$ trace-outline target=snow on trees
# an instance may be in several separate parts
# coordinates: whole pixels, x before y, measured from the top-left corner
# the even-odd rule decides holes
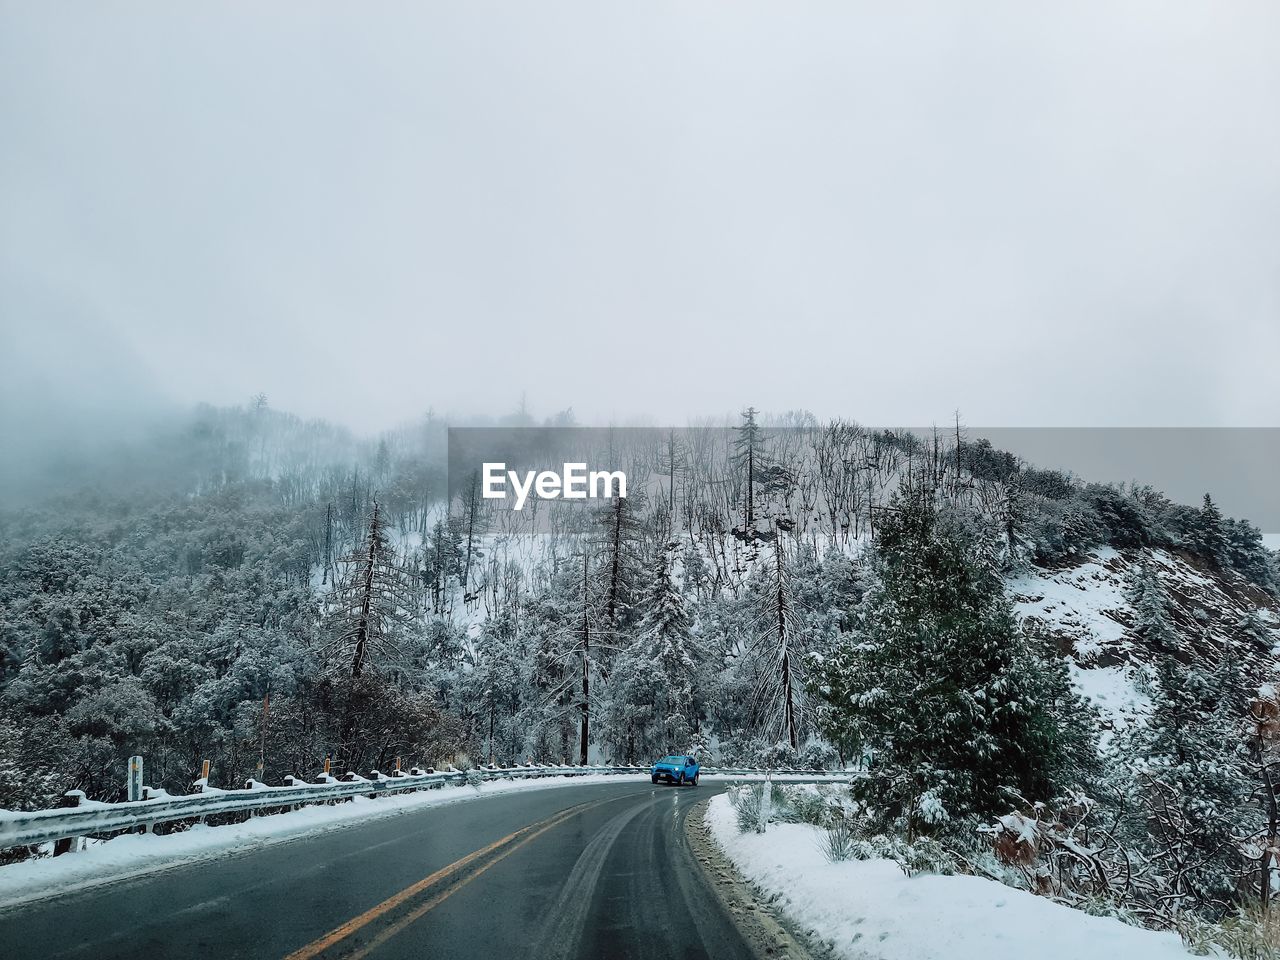
[[[605,737],[618,755],[628,763],[650,756],[690,751],[699,720],[699,677],[703,656],[692,633],[692,624],[673,572],[674,560],[666,551],[655,556],[648,569],[649,583],[642,600],[644,615],[636,630],[634,640],[615,660],[605,712]]]
[[[360,678],[371,660],[390,666],[402,653],[395,636],[395,627],[404,623],[413,603],[407,578],[388,539],[378,501],[374,499],[362,548],[339,561],[342,571],[330,605],[332,639],[325,649],[326,655],[354,678]]]
[[[789,575],[784,558],[784,547],[780,537],[775,536],[772,545],[772,557],[761,576],[757,592],[757,611],[752,639],[748,648],[756,669],[755,695],[751,709],[751,723],[756,732],[768,738],[785,741],[793,751],[800,745],[803,680],[802,675],[802,640],[796,620]]]
[[[827,734],[836,741],[856,745],[871,756],[868,779],[855,781],[855,790],[891,824],[897,823],[910,834],[929,831],[941,804],[951,818],[1005,812],[1015,797],[1049,798],[1073,776],[1068,739],[1079,731],[1065,729],[1063,719],[1078,705],[1062,674],[1053,672],[1016,623],[997,577],[975,561],[960,529],[937,511],[928,490],[905,488],[879,520],[873,580],[854,630],[823,660],[815,686],[829,708],[821,713]]]

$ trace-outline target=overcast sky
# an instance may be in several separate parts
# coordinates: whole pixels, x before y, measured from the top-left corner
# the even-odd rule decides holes
[[[935,3],[570,3],[242,4],[18,3],[0,6],[0,306],[3,400],[11,423],[36,404],[97,411],[155,400],[237,402],[262,389],[276,406],[373,430],[434,410],[504,413],[525,394],[538,415],[571,405],[586,421],[646,415],[657,424],[754,405],[891,424],[945,422],[958,407],[970,423],[992,425],[1280,425],[1280,3],[1261,2]]]

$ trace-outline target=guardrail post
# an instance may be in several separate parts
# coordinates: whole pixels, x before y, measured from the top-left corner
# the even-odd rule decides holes
[[[54,844],[53,856],[58,856],[78,849],[78,837],[59,838]],[[84,792],[79,790],[70,790],[64,794],[59,803],[59,808],[71,808],[78,807],[85,796]]]
[[[147,820],[142,826],[140,832],[144,834],[148,834],[152,833],[154,821]],[[154,788],[147,786],[143,786],[140,799],[145,800],[152,799],[151,793]]]

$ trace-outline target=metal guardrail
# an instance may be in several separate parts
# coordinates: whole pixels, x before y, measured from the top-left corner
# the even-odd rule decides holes
[[[142,800],[117,803],[89,802],[79,790],[67,794],[67,807],[31,812],[0,811],[0,849],[34,845],[92,835],[121,832],[179,820],[197,820],[219,814],[295,808],[306,804],[344,800],[359,796],[375,797],[469,782],[595,775],[648,775],[650,767],[624,766],[519,766],[506,768],[482,767],[470,770],[424,771],[417,769],[386,776],[375,771],[367,778],[349,774],[341,780],[325,775],[315,784],[288,777],[285,786],[269,786],[252,780],[241,791],[213,788],[198,780],[196,793],[176,797],[147,787]],[[856,774],[814,770],[703,767],[700,775],[748,779],[772,778],[793,782],[846,782]]]

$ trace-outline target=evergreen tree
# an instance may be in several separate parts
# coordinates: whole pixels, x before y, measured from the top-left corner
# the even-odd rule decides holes
[[[476,710],[479,736],[488,762],[515,763],[525,759],[521,754],[524,738],[518,718],[523,704],[525,685],[523,652],[520,647],[515,612],[511,607],[506,607],[483,623],[475,658],[469,678],[469,687]]]
[[[453,522],[438,518],[433,525],[429,539],[422,552],[421,578],[430,595],[432,611],[438,613],[448,610],[451,602],[450,583],[452,578],[460,575],[464,552],[461,535]]]
[[[1138,566],[1131,574],[1125,595],[1135,611],[1134,632],[1150,651],[1166,654],[1178,648],[1178,636],[1170,620],[1168,595],[1151,565],[1145,563]]]
[[[880,523],[873,581],[853,630],[820,665],[816,688],[829,707],[822,714],[826,734],[835,742],[858,745],[871,754],[870,776],[855,782],[855,790],[888,822],[896,822],[911,834],[932,829],[950,817],[1004,813],[1020,798],[1045,801],[1081,777],[1081,743],[1071,741],[1090,729],[1064,673],[1018,628],[998,577],[975,562],[961,533],[937,514],[929,497],[909,491],[898,496]]]
[[[596,569],[600,580],[601,628],[611,636],[632,623],[632,608],[635,602],[642,563],[640,556],[643,527],[637,514],[642,501],[638,491],[635,496],[615,497],[599,512],[593,545],[598,554]]]
[[[1223,565],[1227,560],[1227,539],[1223,515],[1208,493],[1203,496],[1202,507],[1194,518],[1190,534],[1190,546],[1216,567]]]
[[[1234,699],[1223,697],[1223,677],[1165,656],[1156,667],[1149,723],[1135,731],[1127,752],[1134,771],[1134,790],[1152,857],[1173,913],[1182,905],[1224,911],[1234,898],[1245,865],[1236,839],[1249,789],[1238,733],[1242,717],[1233,715]]]
[[[671,556],[662,553],[652,562],[649,586],[644,599],[645,614],[638,629],[638,640],[618,658],[613,676],[606,721],[606,737],[620,756],[630,763],[647,754],[689,751],[698,722],[698,678],[701,656],[691,631],[691,623],[680,591],[673,577]]]
[[[757,412],[754,407],[750,407],[742,413],[742,422],[738,427],[734,442],[733,461],[741,472],[743,487],[743,520],[741,528],[745,536],[750,536],[754,530],[756,519],[755,491],[758,474],[763,467],[763,433],[756,420]]]

